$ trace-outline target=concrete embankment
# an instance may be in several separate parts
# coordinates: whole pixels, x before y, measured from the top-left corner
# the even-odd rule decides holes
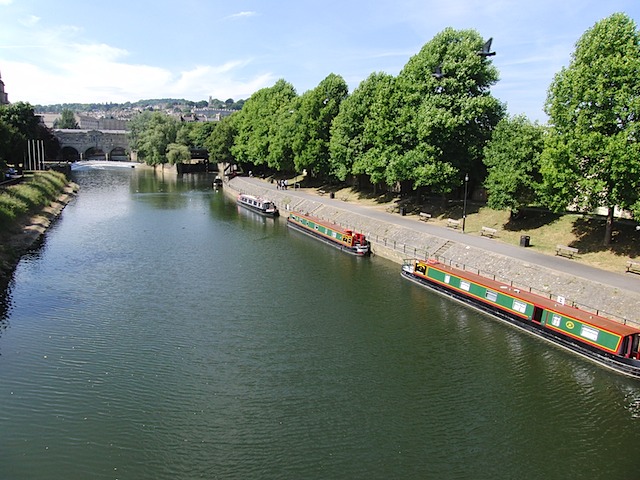
[[[307,213],[366,234],[372,245],[372,253],[400,264],[405,258],[437,256],[452,263],[508,283],[551,297],[563,296],[568,304],[574,304],[582,309],[592,311],[625,323],[640,323],[640,291],[634,291],[634,285],[627,289],[601,283],[594,279],[584,278],[515,257],[487,250],[419,230],[417,219],[415,229],[391,222],[393,216],[389,215],[389,221],[381,220],[379,215],[368,215],[361,210],[355,213],[352,204],[338,201],[326,202],[324,197],[309,195],[300,190],[278,190],[265,182],[248,181],[239,176],[226,184],[227,193],[247,193],[268,198],[275,202],[284,216],[289,209]]]

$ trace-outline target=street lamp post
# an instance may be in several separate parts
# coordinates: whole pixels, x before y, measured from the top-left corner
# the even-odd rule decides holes
[[[463,203],[463,211],[462,226],[462,230],[463,234],[465,232],[466,214],[467,196],[468,188],[468,184],[469,176],[467,172],[464,179],[465,185]]]

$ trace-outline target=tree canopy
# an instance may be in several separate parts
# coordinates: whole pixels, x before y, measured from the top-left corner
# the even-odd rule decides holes
[[[78,129],[79,126],[75,118],[75,115],[73,111],[69,109],[63,109],[60,117],[54,121],[53,127],[61,129]]]
[[[578,40],[570,65],[556,75],[549,89],[545,110],[550,118],[550,131],[542,158],[542,171],[545,179],[544,190],[548,204],[557,210],[563,209],[572,204],[589,211],[597,207],[607,207],[608,215],[604,243],[609,245],[612,229],[614,206],[633,209],[636,216],[640,215],[640,147],[638,143],[640,131],[640,36],[634,21],[624,14],[617,13],[597,23]]]
[[[416,56],[412,57],[397,77],[394,104],[399,106],[397,117],[398,129],[396,139],[401,148],[397,155],[391,159],[390,172],[387,176],[387,182],[408,180],[412,182],[414,188],[427,186],[429,190],[445,193],[461,183],[465,172],[477,172],[482,170],[482,150],[492,131],[504,114],[505,107],[490,94],[490,87],[498,81],[498,72],[489,60],[477,54],[485,41],[475,30],[456,30],[448,27],[426,44]],[[443,76],[439,79],[433,74],[439,66]]]
[[[130,124],[129,138],[131,149],[137,151],[140,159],[150,165],[155,165],[167,163],[169,161],[167,157],[168,145],[176,143],[177,134],[179,126],[179,122],[174,118],[158,112],[144,112],[133,118]]]
[[[487,168],[488,172],[484,185],[488,193],[488,207],[499,210],[508,209],[516,214],[521,208],[538,202],[538,192],[541,181],[539,160],[544,144],[544,128],[535,123],[531,123],[525,116],[521,115],[512,118],[506,117],[499,122],[484,150],[484,163]]]
[[[242,110],[234,115],[237,116],[234,122],[236,129],[236,134],[231,152],[239,163],[259,165],[268,165],[278,169],[278,159],[271,154],[276,146],[271,143],[278,138],[277,132],[280,125],[275,119],[283,119],[283,113],[291,108],[291,102],[297,95],[292,85],[281,79],[272,87],[262,89],[252,95],[245,103]]]
[[[22,163],[27,153],[28,142],[32,140],[43,140],[45,144],[45,150],[49,156],[55,156],[58,148],[58,143],[48,129],[40,122],[40,118],[35,115],[33,107],[29,103],[18,102],[12,104],[0,105],[0,164],[13,163]]]

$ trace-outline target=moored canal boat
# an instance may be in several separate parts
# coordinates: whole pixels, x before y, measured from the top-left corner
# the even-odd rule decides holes
[[[288,216],[287,223],[291,228],[300,231],[351,254],[359,256],[365,256],[370,254],[370,245],[364,234],[355,232],[349,229],[344,229],[341,227],[313,216],[293,211]]]
[[[549,298],[464,270],[447,265],[433,259],[425,260],[410,259],[404,261],[401,272],[403,277],[420,285],[444,294],[593,361],[608,368],[631,377],[640,378],[640,326],[625,324],[564,304],[562,297]]]
[[[237,204],[248,209],[268,217],[277,217],[279,213],[278,209],[272,201],[267,200],[248,194],[240,194],[237,198]]]

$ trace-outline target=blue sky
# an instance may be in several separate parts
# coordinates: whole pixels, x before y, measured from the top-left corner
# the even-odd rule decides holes
[[[249,98],[256,90],[273,85],[280,77],[291,83],[299,94],[313,88],[331,72],[343,77],[352,92],[370,73],[382,71],[396,76],[409,59],[439,32],[448,27],[477,30],[484,38],[492,37],[496,56],[491,59],[500,72],[500,80],[491,93],[506,104],[509,114],[524,114],[533,120],[546,121],[543,109],[547,89],[556,73],[569,63],[577,39],[598,21],[616,12],[623,12],[640,24],[640,2],[636,0],[483,0],[340,0],[309,1],[301,0],[128,0],[0,0],[0,73],[11,102],[26,101],[32,104],[122,102],[153,98],[184,98],[192,100]]]

